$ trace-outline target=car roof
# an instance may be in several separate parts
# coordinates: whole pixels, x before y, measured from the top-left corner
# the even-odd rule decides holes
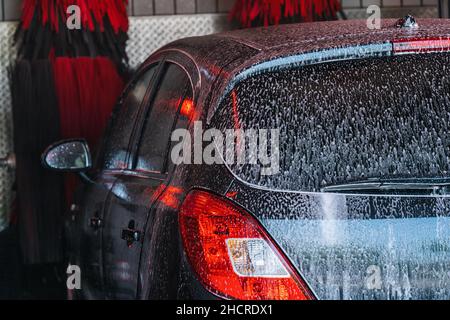
[[[277,59],[306,53],[338,48],[359,47],[364,45],[385,44],[391,41],[424,38],[439,38],[450,39],[450,19],[417,19],[418,28],[396,28],[397,19],[382,19],[380,29],[368,29],[366,20],[345,20],[294,24],[229,31],[206,36],[186,38],[176,41],[163,47],[158,51],[174,50],[188,55],[195,63],[200,71],[202,92],[210,92],[214,88],[212,97],[209,101],[210,106],[204,106],[207,110],[207,121],[209,122],[225,90],[236,77],[240,73],[253,66]]]
[[[368,29],[366,20],[346,20],[308,23],[288,24],[277,26],[236,30],[206,36],[186,38],[173,42],[163,49],[179,49],[187,52],[200,65],[209,63],[207,57],[221,57],[214,60],[216,67],[227,68],[228,62],[227,56],[239,56],[243,62],[258,55],[258,60],[263,61],[274,56],[287,56],[308,51],[364,44],[377,43],[400,39],[439,37],[450,38],[450,19],[417,19],[419,28],[399,28],[395,27],[397,19],[382,19],[381,29]],[[245,46],[248,50],[241,50]]]
[[[419,28],[400,28],[396,27],[397,18],[382,20],[380,29],[368,29],[366,20],[347,20],[283,25],[266,28],[246,29],[222,33],[219,35],[261,50],[268,50],[285,47],[289,47],[295,51],[301,46],[311,42],[326,40],[330,46],[336,46],[345,43],[351,44],[353,39],[364,39],[368,44],[383,38],[393,38],[418,37],[428,35],[450,35],[450,20],[446,19],[418,19]]]

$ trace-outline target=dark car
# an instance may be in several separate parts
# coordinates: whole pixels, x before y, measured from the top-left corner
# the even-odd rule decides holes
[[[63,141],[49,148],[44,158],[48,168],[81,173],[84,186],[67,222],[68,262],[79,267],[82,275],[81,290],[72,291],[76,298],[105,299],[450,299],[450,20],[420,20],[415,24],[398,24],[393,20],[383,20],[381,30],[369,30],[365,21],[325,22],[243,30],[179,40],[157,51],[141,67],[119,101],[93,166],[89,149],[83,141]]]

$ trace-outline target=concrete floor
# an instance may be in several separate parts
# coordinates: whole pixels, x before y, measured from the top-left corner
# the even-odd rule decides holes
[[[42,299],[61,300],[66,299],[65,279],[63,271],[64,269],[62,265],[42,265],[24,266],[21,262],[16,230],[11,228],[4,231],[0,232],[0,300],[9,299],[19,300],[26,299],[38,300]]]

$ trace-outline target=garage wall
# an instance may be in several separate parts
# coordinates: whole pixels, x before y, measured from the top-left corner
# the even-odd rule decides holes
[[[11,60],[14,55],[12,40],[15,29],[15,24],[10,22],[2,22],[0,25],[0,158],[4,157],[10,152],[12,145],[12,126],[11,99],[8,78],[8,68],[11,64]],[[13,175],[9,170],[0,167],[0,232],[7,224],[7,216],[10,208],[11,192],[11,187]]]
[[[135,16],[161,15],[207,13],[224,13],[229,11],[235,0],[129,0],[129,9],[130,15]],[[18,20],[20,16],[21,0],[0,0],[0,20],[7,21],[14,20]]]
[[[234,0],[130,0],[129,9],[130,15],[137,16],[161,15],[184,14],[219,13],[226,13],[233,6]],[[347,9],[358,9],[365,8],[371,4],[375,4],[387,9],[403,7],[406,9],[409,7],[437,7],[438,0],[341,0],[343,7]],[[0,0],[0,21],[5,21],[18,20],[20,16],[21,0]]]

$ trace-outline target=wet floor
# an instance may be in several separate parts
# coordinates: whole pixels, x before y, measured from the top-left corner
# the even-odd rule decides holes
[[[0,299],[55,299],[60,300],[65,298],[64,275],[60,272],[64,270],[62,266],[54,265],[42,265],[24,266],[21,262],[16,231],[11,228],[0,232]]]

